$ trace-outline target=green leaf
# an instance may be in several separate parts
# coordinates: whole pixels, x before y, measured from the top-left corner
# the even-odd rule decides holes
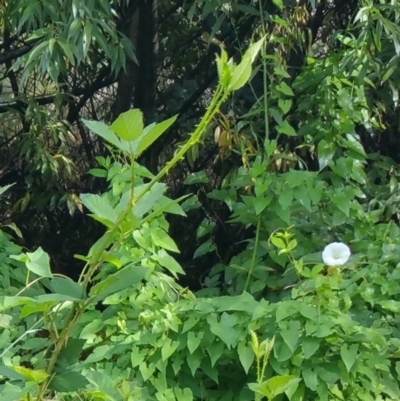
[[[199,348],[193,353],[188,355],[187,358],[187,362],[193,376],[195,376],[196,371],[199,367],[203,358],[204,358],[204,355],[200,348]]]
[[[176,245],[172,238],[161,228],[159,227],[153,227],[155,228],[151,228],[151,237],[155,245],[173,252],[175,252],[179,253],[179,250]]]
[[[327,363],[319,364],[317,367],[318,375],[322,380],[325,383],[330,386],[334,384],[339,380],[341,376],[341,372],[340,369],[337,364],[338,363]]]
[[[92,37],[92,25],[89,20],[87,20],[84,25],[84,29],[82,41],[83,49],[83,54],[86,59],[87,55],[87,54],[89,50]]]
[[[143,131],[141,135],[134,143],[135,147],[134,148],[134,153],[137,157],[143,152],[157,140],[177,119],[178,115],[176,115],[160,123],[156,124],[152,124],[146,127]]]
[[[96,392],[96,396],[99,396],[99,399],[108,400],[112,401],[119,400],[121,397],[120,393],[115,389],[115,385],[110,377],[106,373],[99,371],[87,371],[85,374],[86,379],[89,381],[94,388]],[[104,398],[99,395],[104,395]]]
[[[2,385],[1,394],[1,401],[20,401],[26,398],[26,394],[35,392],[37,389],[37,384],[33,382],[25,383],[23,387],[14,385],[8,382]]]
[[[314,370],[314,369],[307,366],[303,368],[302,373],[303,378],[306,386],[307,387],[313,391],[317,391],[316,390],[318,386],[318,378],[317,374]]]
[[[299,382],[301,380],[292,375],[285,375],[283,376],[276,376],[269,379],[260,384],[252,383],[249,384],[249,387],[254,391],[262,394],[270,400],[274,399],[278,395],[284,393],[291,386]]]
[[[231,74],[232,74],[230,82],[228,89],[230,91],[235,91],[239,89],[245,85],[251,76],[252,68],[251,66],[260,51],[263,44],[264,45],[265,37],[263,37],[248,48],[243,56],[242,61],[237,65],[232,68]]]
[[[210,331],[217,336],[227,345],[229,349],[237,343],[238,333],[235,329],[236,322],[233,316],[224,312],[221,316],[220,322],[217,319],[216,314],[211,314],[207,316],[207,321],[210,326]]]
[[[196,250],[193,256],[194,259],[198,257],[200,257],[210,252],[212,252],[215,250],[215,246],[211,239],[208,239],[208,240],[199,246]]]
[[[281,98],[278,100],[278,104],[281,110],[284,115],[287,114],[290,109],[292,105],[292,100],[290,99],[285,99]]]
[[[56,374],[49,384],[49,389],[59,392],[71,392],[80,390],[86,387],[88,383],[87,379],[81,374],[75,371],[66,371],[60,374]]]
[[[80,198],[84,206],[88,208],[95,216],[109,221],[115,223],[118,218],[118,214],[108,202],[105,198],[98,195],[92,194],[80,194]]]
[[[190,330],[191,329],[199,322],[200,318],[197,316],[192,314],[191,316],[190,314],[188,319],[184,324],[184,325],[182,329],[182,333],[184,333]]]
[[[5,192],[11,187],[16,184],[14,182],[13,184],[5,185],[7,186],[0,187],[0,195],[1,195]]]
[[[239,359],[246,373],[247,374],[254,360],[254,353],[251,346],[245,341],[241,341],[243,342],[240,342],[237,349],[239,357]]]
[[[145,353],[139,351],[139,348],[135,345],[133,345],[131,355],[131,360],[132,368],[135,368],[140,365],[143,361],[146,355]]]
[[[28,259],[25,263],[27,268],[34,273],[41,277],[53,278],[51,271],[50,264],[50,260],[48,254],[44,252],[42,248],[38,247],[33,253],[27,252],[26,255]]]
[[[340,349],[340,354],[348,372],[350,372],[350,371],[356,360],[358,352],[358,344],[353,344],[349,346],[347,344],[343,344]]]
[[[245,55],[240,63],[232,68],[232,75],[230,84],[228,90],[233,91],[237,90],[244,86],[250,78],[252,70],[251,61],[250,57]]]
[[[163,249],[160,249],[157,255],[152,255],[152,259],[156,260],[160,265],[166,268],[169,272],[173,274],[175,278],[179,278],[177,274],[185,274],[184,270],[182,268],[178,262]]]
[[[111,131],[109,127],[105,124],[101,122],[93,121],[82,119],[82,121],[87,127],[89,129],[97,135],[101,137],[113,145],[117,148],[125,152],[129,153],[129,148],[128,144],[121,142],[114,132]]]
[[[186,388],[182,389],[178,387],[175,387],[174,390],[177,401],[193,401],[193,394],[191,389],[190,388]]]
[[[344,213],[346,217],[349,217],[349,213],[350,209],[351,201],[344,193],[335,193],[333,198],[333,202],[340,211]]]
[[[215,366],[215,365],[218,360],[222,355],[226,349],[226,347],[224,343],[218,339],[219,340],[214,341],[207,347],[207,351],[210,357],[211,361],[211,366]]]
[[[208,183],[209,181],[209,179],[205,172],[202,169],[201,171],[190,174],[185,180],[184,183],[186,185],[192,185],[202,183]]]
[[[24,375],[21,374],[16,372],[12,367],[0,366],[0,376],[4,377],[8,379],[15,380],[21,380],[25,381],[25,379]],[[24,347],[24,349],[28,349],[25,346]],[[23,344],[25,345],[27,343]]]
[[[95,168],[90,170],[87,172],[95,177],[102,178],[106,178],[108,176],[108,172],[106,170],[102,169]]]
[[[179,341],[172,341],[171,339],[167,338],[163,343],[163,345],[161,349],[161,352],[162,360],[165,361],[175,352],[179,345],[180,344]]]
[[[286,95],[290,96],[294,96],[294,94],[291,88],[283,81],[278,85],[277,84],[276,89],[280,92]]]
[[[325,168],[333,158],[335,154],[336,150],[336,146],[334,142],[328,142],[324,140],[321,140],[318,144],[317,150],[319,166],[319,170],[321,170]]]
[[[386,310],[396,313],[400,313],[400,301],[390,300],[384,300],[377,303],[380,305]]]
[[[144,128],[143,119],[143,113],[138,109],[133,109],[119,115],[117,119],[113,123],[110,128],[119,138],[127,142],[135,140],[141,136]]]
[[[204,336],[204,332],[194,333],[196,332],[191,331],[188,333],[187,340],[187,346],[189,350],[190,354],[192,354],[199,346]]]
[[[26,381],[31,381],[36,383],[39,384],[46,380],[49,376],[50,375],[43,370],[36,370],[30,369],[20,366],[11,366],[10,368],[14,370],[26,379]]]
[[[174,214],[186,217],[187,216],[182,207],[178,202],[189,197],[191,195],[190,194],[186,195],[185,195],[178,199],[172,200],[169,198],[165,196],[161,196],[157,201],[157,206],[154,211],[154,213],[163,212]]]
[[[261,195],[254,198],[253,199],[253,205],[257,216],[271,203],[272,197],[270,196],[263,196]]]
[[[56,277],[51,280],[50,285],[53,291],[56,293],[70,296],[74,298],[81,299],[83,298],[83,288],[77,283],[68,278],[60,277]]]
[[[199,225],[196,231],[196,239],[198,239],[212,232],[216,224],[215,222],[210,220],[209,218],[205,217]]]
[[[283,1],[281,0],[273,0],[273,4],[281,10],[283,9]]]
[[[75,58],[73,52],[70,47],[70,44],[67,44],[69,43],[64,41],[66,40],[61,37],[59,37],[57,41],[57,42],[60,46],[64,52],[64,53],[67,57],[70,63],[74,66],[75,64]]]
[[[218,55],[216,55],[216,61],[219,80],[222,85],[227,90],[229,86],[231,81],[231,67],[227,64],[228,60],[228,56],[225,50],[224,50],[221,45],[221,57]]]
[[[282,208],[282,210],[287,210],[292,203],[293,199],[293,190],[289,189],[285,189],[280,193],[279,194],[278,201]]]
[[[142,362],[139,366],[139,370],[142,376],[144,381],[146,381],[153,375],[156,368],[155,364],[153,363],[149,363],[151,364],[147,365],[146,362]]]
[[[165,184],[160,183],[156,183],[151,189],[146,192],[144,196],[139,199],[134,206],[133,210],[136,217],[140,219],[153,208],[156,203],[162,198],[167,188]],[[147,184],[137,187],[137,191],[140,192],[146,188]],[[128,199],[127,198],[124,204],[121,198],[121,208],[126,208],[127,204]]]
[[[289,124],[287,120],[283,120],[281,124],[279,124],[276,128],[278,132],[289,136],[296,136],[296,132],[293,127]]]
[[[145,276],[148,271],[147,267],[131,265],[126,267],[119,271],[110,275],[105,279],[92,287],[90,291],[90,296],[96,298],[92,301],[100,301],[104,299],[108,296],[131,286],[134,286],[140,283]]]
[[[287,323],[286,327],[282,328],[280,333],[284,341],[291,351],[293,352],[296,350],[300,333],[301,325],[299,321],[294,320]]]
[[[309,359],[318,349],[320,345],[320,339],[314,337],[310,337],[308,336],[303,338],[302,345],[303,355],[305,359]]]
[[[26,61],[26,65],[30,64],[30,62],[34,60],[44,53],[45,49],[48,45],[48,41],[46,40],[40,43],[31,50],[29,54],[28,60]]]
[[[70,338],[67,343],[65,347],[63,348],[58,356],[55,367],[55,370],[59,372],[67,370],[73,365],[78,362],[81,354],[83,350],[83,346],[85,345],[86,341],[82,339]]]

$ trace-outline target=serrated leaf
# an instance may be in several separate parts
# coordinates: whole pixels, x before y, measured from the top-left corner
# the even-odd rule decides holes
[[[144,128],[143,119],[143,113],[138,109],[133,109],[126,112],[120,114],[110,127],[110,128],[117,136],[123,140],[128,142],[133,141],[141,136]]]
[[[146,192],[144,196],[139,199],[134,206],[133,211],[136,217],[141,218],[152,209],[157,202],[162,198],[167,188],[165,184],[160,183],[156,183],[151,189]],[[143,188],[145,189],[148,184],[138,187],[138,192]],[[127,205],[122,205],[124,209]],[[123,201],[121,198],[121,205]],[[129,195],[129,191],[127,194]]]
[[[109,127],[105,124],[101,122],[93,121],[82,119],[82,121],[87,127],[87,128],[113,145],[117,148],[125,152],[129,153],[129,149],[128,144],[124,143],[117,137],[115,133],[111,131]]]
[[[133,143],[134,154],[137,156],[141,155],[144,151],[156,141],[177,119],[178,115],[176,115],[168,119],[157,124],[152,124],[146,127],[143,131],[139,138]]]
[[[133,265],[124,268],[117,272],[110,275],[105,279],[92,287],[90,291],[90,296],[95,298],[96,301],[100,301],[104,299],[108,296],[129,287],[137,285],[145,276],[148,271],[147,267]]]
[[[88,208],[91,212],[101,219],[105,219],[110,221],[115,224],[118,218],[118,214],[108,202],[106,199],[98,195],[92,194],[81,194],[80,199],[84,206]]]
[[[70,338],[67,343],[65,347],[63,348],[58,356],[55,367],[55,371],[58,372],[67,370],[73,365],[78,362],[81,354],[83,350],[83,346],[85,345],[86,341],[82,339]]]
[[[88,380],[81,374],[75,371],[66,371],[55,375],[51,381],[48,387],[50,389],[59,392],[71,392],[80,390],[86,387]]]
[[[156,245],[167,250],[178,253],[180,252],[172,238],[161,228],[160,227],[156,227],[151,229],[151,237],[155,245]]]
[[[161,249],[158,253],[158,254],[153,256],[152,258],[157,261],[160,265],[164,267],[170,272],[174,275],[175,278],[179,278],[177,274],[185,274],[184,270],[182,268],[178,262],[163,249]]]

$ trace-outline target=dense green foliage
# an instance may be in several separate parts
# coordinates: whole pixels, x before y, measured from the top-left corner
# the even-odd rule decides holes
[[[77,0],[36,2],[21,0],[1,3],[0,68],[3,74],[0,98],[0,219],[0,400],[229,401],[238,400],[400,400],[400,335],[397,315],[400,311],[399,136],[398,110],[400,39],[400,5],[397,0],[249,1]],[[338,241],[351,247],[351,257],[336,265],[321,256],[325,246]]]

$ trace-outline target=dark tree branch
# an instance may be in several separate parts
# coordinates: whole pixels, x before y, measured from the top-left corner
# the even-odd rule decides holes
[[[25,45],[13,50],[3,52],[0,56],[0,64],[3,64],[9,61],[11,61],[28,53],[34,46],[36,42],[33,43],[29,45]]]
[[[135,62],[131,59],[127,59],[126,64],[126,68],[120,72],[118,80],[118,85],[116,97],[112,110],[112,119],[114,119],[123,112],[128,111],[131,105],[135,81],[135,76],[138,68]],[[139,7],[136,7],[131,10],[132,14],[128,17],[129,25],[129,29],[127,33],[127,36],[132,44],[132,46],[135,50],[137,47],[139,24],[139,13],[140,15]]]

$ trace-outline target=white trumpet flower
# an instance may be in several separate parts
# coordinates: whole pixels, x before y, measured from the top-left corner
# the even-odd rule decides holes
[[[323,262],[327,265],[331,267],[344,265],[349,259],[351,254],[350,248],[346,244],[338,242],[333,242],[325,247],[322,253]]]

